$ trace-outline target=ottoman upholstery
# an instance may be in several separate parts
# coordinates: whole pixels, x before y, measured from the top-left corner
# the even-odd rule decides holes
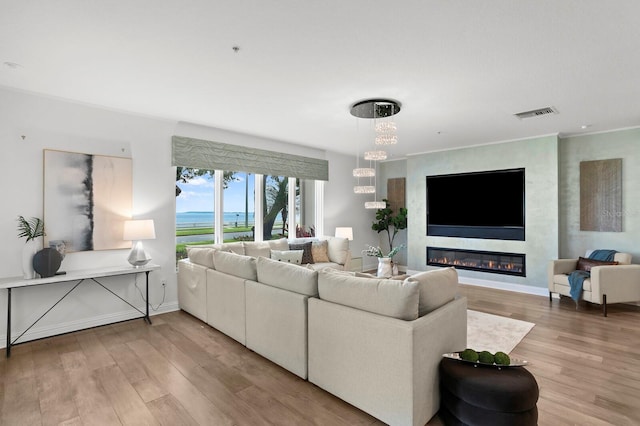
[[[533,375],[524,368],[520,367],[504,368],[500,369],[488,366],[477,366],[455,360],[445,358],[440,362],[441,417],[446,424],[469,425],[537,425],[537,410],[536,405],[539,393],[538,385]]]

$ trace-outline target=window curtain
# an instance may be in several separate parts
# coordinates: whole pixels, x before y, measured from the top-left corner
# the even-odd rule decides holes
[[[179,136],[172,136],[172,165],[184,167],[212,170],[241,171],[258,174],[293,177],[303,179],[328,181],[328,161],[319,159],[241,146]]]

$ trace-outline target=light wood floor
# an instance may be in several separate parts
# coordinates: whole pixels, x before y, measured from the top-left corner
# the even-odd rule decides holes
[[[375,419],[267,361],[229,338],[182,311],[153,316],[153,326],[147,326],[141,319],[50,338],[15,346],[10,359],[0,358],[0,424],[5,425],[229,425],[306,425],[363,425],[382,424]],[[640,425],[640,309],[625,305],[611,305],[609,317],[603,318],[598,306],[582,304],[577,312],[572,301],[566,298],[549,303],[548,298],[462,285],[462,292],[469,297],[469,308],[537,323],[535,327],[513,351],[512,356],[528,360],[540,387],[539,425]],[[436,416],[428,425],[441,425]]]

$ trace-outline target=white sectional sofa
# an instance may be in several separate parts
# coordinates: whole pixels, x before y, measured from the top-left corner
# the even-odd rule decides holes
[[[417,274],[403,281],[356,277],[354,273],[340,270],[345,264],[315,266],[317,270],[310,265],[300,266],[270,259],[265,249],[265,244],[277,251],[285,246],[283,241],[276,241],[247,248],[244,243],[223,246],[189,249],[189,259],[179,261],[178,276],[180,307],[254,351],[302,378],[310,381],[385,422],[394,425],[424,425],[439,408],[439,398],[437,369],[442,353],[465,349],[466,344],[466,298],[457,298],[457,273],[451,268]],[[343,252],[331,259],[347,261],[348,241],[334,242],[334,248],[341,247]]]

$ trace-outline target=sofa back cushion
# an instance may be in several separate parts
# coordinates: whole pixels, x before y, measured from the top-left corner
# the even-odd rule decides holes
[[[256,264],[256,259],[252,257],[218,250],[213,252],[215,270],[249,280],[256,281],[257,277]]]
[[[257,278],[258,282],[274,287],[309,296],[318,296],[318,272],[307,268],[262,257],[257,258]]]
[[[318,279],[318,287],[319,297],[324,300],[381,315],[404,320],[413,320],[418,318],[418,304],[419,298],[418,283],[414,281],[404,281],[357,277],[339,271],[335,272],[326,269],[319,272]]]
[[[216,250],[212,248],[190,247],[186,247],[188,257],[191,262],[208,268],[214,268],[213,253]]]
[[[243,242],[239,241],[241,242],[217,244],[198,245],[197,248],[212,248],[218,250],[227,252],[231,252],[244,255],[244,247]]]
[[[421,317],[430,312],[442,306],[455,298],[458,291],[458,275],[456,269],[452,267],[448,267],[439,269],[417,273],[405,279],[405,281],[411,281],[417,283],[419,290],[419,316]]]
[[[619,252],[614,254],[614,261],[615,261],[619,262],[617,263],[623,265],[627,265],[631,264],[632,259],[632,255],[628,253],[621,253]]]
[[[631,264],[632,259],[632,255],[629,253],[615,252],[613,261],[619,262],[618,263],[618,264],[623,265],[627,265]],[[591,254],[592,254],[594,250],[590,249],[585,252],[585,258],[589,258]]]
[[[267,242],[269,245],[271,250],[279,250],[284,251],[289,249],[289,243],[287,239],[288,238],[279,238],[281,239],[274,240],[270,240]]]
[[[271,252],[271,248],[268,242],[243,242],[244,250],[244,255],[251,256],[256,258],[260,256],[269,257]]]

